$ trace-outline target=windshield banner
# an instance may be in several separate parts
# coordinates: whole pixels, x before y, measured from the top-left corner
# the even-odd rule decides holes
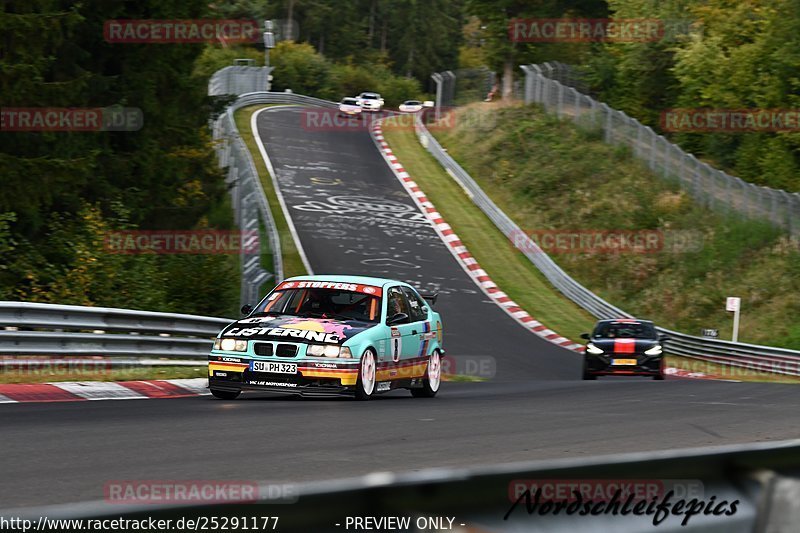
[[[275,290],[278,291],[292,289],[303,289],[316,288],[337,290],[361,293],[380,297],[382,294],[382,288],[374,286],[342,282],[316,281],[287,281],[280,284]]]

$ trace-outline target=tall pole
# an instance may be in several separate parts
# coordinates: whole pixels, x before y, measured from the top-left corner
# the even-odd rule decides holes
[[[436,121],[440,120],[440,112],[442,96],[442,83],[443,79],[442,74],[437,73],[430,75],[436,84],[435,112],[435,117]]]

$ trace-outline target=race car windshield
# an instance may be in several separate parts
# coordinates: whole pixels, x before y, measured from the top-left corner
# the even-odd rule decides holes
[[[347,98],[342,101],[342,104],[349,105],[357,105],[357,100],[352,98]]]
[[[624,338],[645,339],[652,340],[657,339],[657,334],[655,329],[651,324],[643,323],[606,323],[598,325],[593,334],[594,338]]]
[[[373,94],[365,94],[361,96],[364,99],[370,99],[377,100],[378,98],[378,96]]]
[[[405,105],[421,105],[421,102],[417,101],[411,100],[405,102]]]
[[[327,318],[368,322],[377,322],[380,318],[380,297],[362,293],[336,289],[318,288],[300,288],[275,291],[266,299],[260,303],[254,314],[288,315],[308,317]]]

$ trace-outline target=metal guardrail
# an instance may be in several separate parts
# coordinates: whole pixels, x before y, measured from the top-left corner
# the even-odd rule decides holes
[[[238,97],[214,123],[212,128],[220,167],[228,167],[228,174],[226,180],[230,187],[237,224],[240,229],[258,233],[262,238],[262,242],[268,243],[273,262],[272,268],[276,282],[282,281],[285,277],[279,236],[273,215],[257,172],[253,157],[241,137],[236,125],[234,115],[237,110],[251,105],[272,104],[299,105],[332,108],[338,107],[335,103],[311,97],[296,94],[261,91],[243,94]],[[251,247],[242,247],[241,260],[241,282],[240,299],[242,304],[252,304],[260,299],[260,287],[274,276],[262,268],[260,254]]]
[[[633,452],[603,457],[547,460],[470,468],[439,468],[404,474],[376,473],[357,478],[322,481],[293,485],[259,485],[255,501],[148,505],[140,504],[114,505],[99,501],[28,509],[0,510],[0,516],[23,518],[36,524],[42,516],[61,519],[93,519],[124,518],[130,520],[200,519],[208,521],[208,517],[278,517],[278,531],[338,532],[359,527],[346,527],[346,520],[358,517],[409,517],[411,527],[394,529],[406,531],[437,530],[511,532],[530,531],[577,532],[612,531],[627,533],[647,531],[685,532],[772,533],[795,531],[800,515],[796,499],[800,489],[800,440],[789,441],[664,451]],[[576,482],[599,488],[634,486],[630,491],[646,502],[664,503],[670,489],[674,489],[658,527],[654,525],[654,512],[614,512],[611,504],[608,511],[583,515],[574,511],[553,513],[552,501],[562,501],[565,496],[543,495],[540,508],[548,504],[549,512],[528,512],[524,502],[512,507],[517,487],[562,486],[575,487]],[[701,510],[709,503],[730,511],[732,502],[737,502],[735,512],[697,512],[682,525],[689,502],[696,504],[702,500]],[[417,518],[453,518],[453,527],[446,527],[414,528]],[[595,503],[608,503],[611,497],[604,491],[585,495]]]
[[[98,307],[89,307],[0,301],[0,327],[7,328],[0,331],[0,355],[50,355],[87,356],[92,355],[137,357],[141,356],[200,359],[207,356],[211,347],[211,341],[223,327],[229,324],[232,319]]]
[[[420,142],[460,185],[464,189],[468,191],[473,201],[508,239],[537,267],[553,286],[578,305],[599,319],[628,317],[632,315],[604,300],[576,281],[553,261],[525,232],[493,202],[477,183],[447,152],[427,129],[418,116],[415,129]],[[668,352],[676,355],[743,368],[800,377],[800,351],[740,343],[735,343],[688,335],[658,327],[659,332],[670,337],[665,346]]]
[[[209,80],[208,93],[211,96],[228,95],[238,95],[260,91],[268,91],[270,88],[269,77],[275,67],[262,67],[234,65],[226,67],[215,72]]]
[[[615,110],[568,85],[579,86],[569,66],[558,63],[540,65],[526,65],[520,66],[525,73],[525,103],[537,102],[560,117],[569,117],[576,122],[602,128],[606,143],[629,146],[634,156],[644,161],[655,174],[665,180],[676,183],[698,202],[720,212],[729,211],[755,219],[764,219],[794,235],[800,235],[800,193],[793,193],[753,184],[719,170],[699,160],[640,122],[621,111]]]

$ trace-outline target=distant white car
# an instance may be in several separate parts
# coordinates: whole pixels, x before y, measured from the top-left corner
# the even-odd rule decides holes
[[[417,113],[423,109],[423,102],[416,100],[408,100],[399,106],[399,111],[406,113]]]
[[[362,92],[357,98],[360,105],[363,110],[376,112],[381,111],[384,104],[384,101],[378,93],[370,92]]]
[[[362,113],[362,108],[357,98],[347,97],[342,99],[339,105],[338,111],[340,116],[358,116]]]

